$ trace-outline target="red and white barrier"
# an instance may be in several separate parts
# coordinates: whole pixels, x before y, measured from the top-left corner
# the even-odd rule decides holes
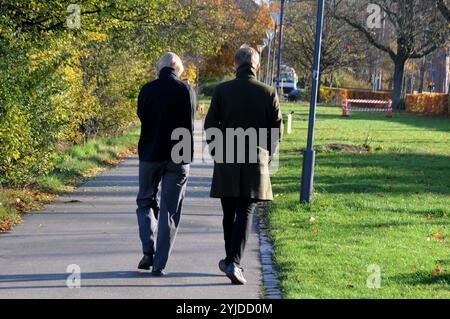
[[[349,110],[368,112],[386,112],[388,117],[392,117],[392,100],[373,100],[353,99],[343,99],[343,105],[342,116],[347,117],[349,116]],[[378,106],[382,105],[386,105],[388,107],[353,107],[349,104],[359,104],[378,105]]]

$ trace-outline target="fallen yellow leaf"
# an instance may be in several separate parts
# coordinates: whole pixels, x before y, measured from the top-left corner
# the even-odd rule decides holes
[[[440,272],[441,274],[441,269],[438,267],[437,267],[432,271],[432,275],[435,276],[439,276]]]

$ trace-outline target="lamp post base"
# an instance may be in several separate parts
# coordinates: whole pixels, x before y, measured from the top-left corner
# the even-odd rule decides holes
[[[312,199],[313,189],[314,167],[315,161],[315,150],[305,150],[303,154],[302,174],[301,185],[300,200],[301,204],[310,203]]]

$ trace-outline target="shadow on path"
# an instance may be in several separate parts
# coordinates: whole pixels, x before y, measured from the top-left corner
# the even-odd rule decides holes
[[[431,154],[409,153],[387,153],[383,152],[357,153],[334,152],[330,153],[318,153],[316,160],[317,165],[315,177],[316,186],[322,193],[330,193],[349,194],[354,193],[379,194],[408,194],[431,193],[442,195],[450,195],[450,183],[449,156]],[[298,190],[299,174],[273,176],[274,190],[277,192]],[[283,156],[281,167],[297,165],[300,157],[297,153]]]
[[[22,274],[0,275],[0,283],[21,282],[50,281],[66,280],[70,273],[57,273],[53,274],[49,273],[50,274]],[[81,273],[81,279],[120,279],[147,278],[152,277],[150,272],[130,271],[114,271],[110,272],[95,272]],[[186,277],[190,278],[201,277],[223,277],[223,275],[202,273],[187,273],[175,272],[166,274],[165,276],[159,278],[179,278]]]

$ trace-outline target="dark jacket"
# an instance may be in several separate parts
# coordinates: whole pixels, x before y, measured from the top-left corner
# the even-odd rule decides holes
[[[189,85],[179,80],[174,69],[170,68],[162,68],[158,79],[143,86],[139,95],[137,113],[142,124],[138,150],[140,161],[159,162],[171,160],[171,155],[172,147],[178,143],[178,140],[172,141],[171,138],[172,132],[177,128],[185,128],[189,130],[191,134],[191,162],[193,155],[193,136],[194,120],[196,105],[196,100],[195,93]]]
[[[205,120],[205,129],[212,128],[217,128],[221,130],[223,135],[226,136],[226,128],[234,129],[241,128],[245,130],[252,128],[259,132],[259,129],[267,129],[276,128],[280,130],[278,136],[273,137],[277,145],[279,141],[282,129],[282,117],[278,97],[274,88],[257,81],[256,76],[256,70],[250,66],[242,66],[237,71],[236,79],[219,85],[215,90],[211,105]],[[268,170],[269,164],[268,155],[256,163],[249,163],[247,157],[245,163],[221,163],[215,162],[211,192],[211,197],[235,197],[250,198],[264,201],[273,199],[270,177]],[[270,143],[262,144],[258,135],[258,151],[264,151],[268,154],[270,150]],[[228,151],[225,146],[225,158]],[[244,152],[249,153],[248,148]]]

